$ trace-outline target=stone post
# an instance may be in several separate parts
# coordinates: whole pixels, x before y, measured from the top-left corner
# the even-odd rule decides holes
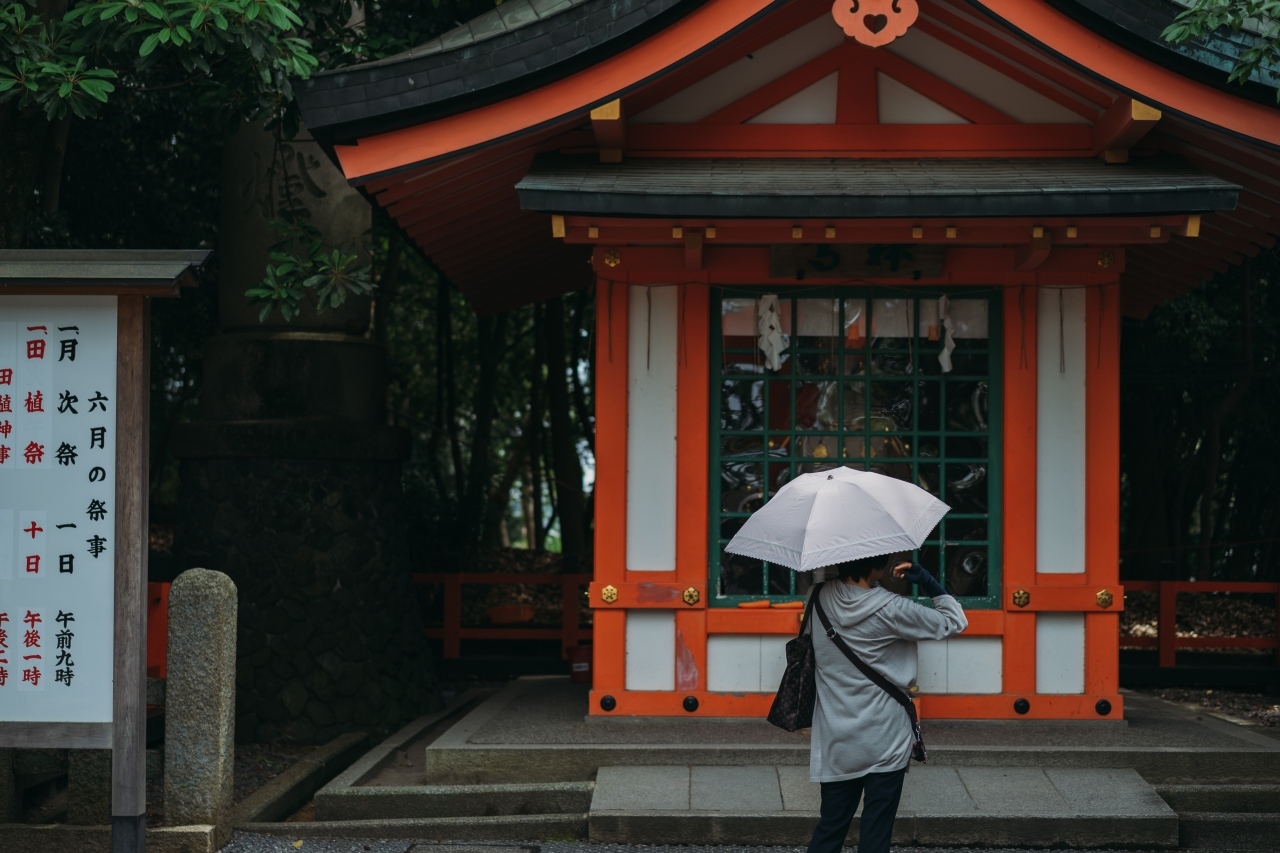
[[[196,568],[184,572],[172,583],[169,607],[168,670],[164,760],[165,822],[169,826],[225,823],[232,804],[233,782],[237,589],[223,573]]]
[[[111,823],[112,754],[110,750],[77,750],[69,750],[68,758],[67,823],[72,825],[93,826],[105,826]]]

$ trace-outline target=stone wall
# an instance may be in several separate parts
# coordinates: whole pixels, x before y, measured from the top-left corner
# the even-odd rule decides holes
[[[181,469],[183,492],[180,547],[187,556],[229,574],[239,590],[236,733],[239,742],[262,742],[279,738],[304,743],[323,742],[352,729],[389,730],[427,709],[434,694],[419,608],[409,582],[412,566],[407,530],[401,516],[400,463],[388,461],[245,458],[184,460]]]

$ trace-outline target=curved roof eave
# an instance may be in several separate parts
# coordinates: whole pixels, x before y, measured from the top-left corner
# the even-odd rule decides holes
[[[323,143],[339,143],[441,118],[525,93],[593,65],[640,42],[702,5],[706,0],[524,0],[519,5],[526,19],[500,15],[507,3],[456,30],[397,56],[321,73],[296,85],[297,98],[307,127]]]
[[[1186,77],[1176,71],[1131,52],[1124,47],[1099,35],[1048,2],[1032,3],[1025,0],[967,0],[968,4],[1008,29],[1081,72],[1149,104],[1186,119],[1274,149],[1280,149],[1280,109],[1229,95],[1216,88]]]
[[[354,183],[363,183],[374,177],[393,174],[436,159],[493,144],[502,140],[574,119],[586,120],[587,111],[691,60],[790,0],[699,0],[689,11],[637,43],[620,50],[612,50],[594,64],[524,91],[517,104],[508,99],[450,114],[427,123],[419,123],[359,138],[356,144],[333,143],[333,150],[346,177]],[[326,131],[315,132],[304,108],[304,118],[315,136],[324,140]]]

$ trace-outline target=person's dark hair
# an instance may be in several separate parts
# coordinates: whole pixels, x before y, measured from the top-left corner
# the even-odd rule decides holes
[[[884,555],[880,555],[839,563],[834,566],[838,578],[842,580],[851,580],[856,582],[867,578],[873,570],[885,568],[890,558]]]

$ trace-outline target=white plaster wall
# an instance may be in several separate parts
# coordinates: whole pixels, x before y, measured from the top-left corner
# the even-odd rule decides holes
[[[923,95],[882,73],[877,72],[877,91],[879,118],[880,124],[965,124],[969,123],[966,119]]]
[[[748,120],[747,124],[832,124],[836,122],[837,108],[838,74],[833,73]]]
[[[883,49],[907,60],[1022,123],[1087,123],[1087,119],[960,51],[932,37],[916,27]]]
[[[678,319],[678,289],[674,287],[651,288],[632,286],[629,294],[629,364],[626,568],[631,571],[670,571],[675,569],[676,535],[676,470]]]
[[[631,119],[634,123],[693,123],[734,102],[811,60],[841,45],[846,37],[830,15],[821,15],[813,21],[721,69]]]
[[[744,693],[749,692],[776,692],[785,669],[785,645],[792,637],[785,635],[750,635],[718,634],[708,636],[707,649],[708,690],[714,692]]]
[[[956,638],[940,641],[924,641],[917,643],[918,665],[917,684],[923,694],[999,694],[1003,688],[1002,665],[1002,639],[998,637],[977,637],[973,638]]]
[[[1067,613],[1039,612],[1036,618],[1036,692],[1040,694],[1082,694],[1084,690],[1085,630],[1083,613]]]
[[[1085,378],[1086,297],[1084,289],[1044,289],[1039,290],[1037,369],[1037,571],[1045,573],[1079,573],[1085,571],[1085,435],[1086,413]],[[1008,472],[1008,476],[1020,476],[1023,472]]]
[[[675,616],[673,611],[663,610],[629,610],[626,615],[626,690],[670,691],[675,689]]]

